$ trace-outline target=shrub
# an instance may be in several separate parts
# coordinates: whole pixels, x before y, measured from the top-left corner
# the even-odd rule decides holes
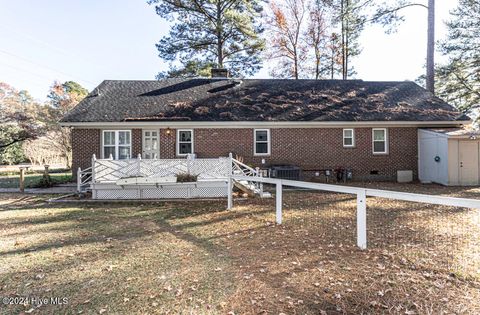
[[[45,188],[53,187],[54,184],[50,175],[46,174],[44,174],[36,186],[36,187]]]
[[[198,177],[198,175],[194,175],[189,173],[180,173],[176,175],[177,179],[177,182],[196,182]]]
[[[12,145],[11,145],[3,150],[0,150],[0,164],[5,164],[12,165],[21,163],[26,161],[26,158],[23,151],[21,143],[16,143]]]

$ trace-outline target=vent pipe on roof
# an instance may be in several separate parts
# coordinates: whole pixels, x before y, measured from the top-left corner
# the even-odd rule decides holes
[[[227,69],[223,68],[212,68],[211,71],[211,78],[220,78],[225,79],[229,77],[229,74]]]

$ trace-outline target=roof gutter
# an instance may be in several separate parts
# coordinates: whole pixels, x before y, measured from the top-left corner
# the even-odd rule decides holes
[[[249,128],[329,128],[352,127],[372,127],[381,126],[404,127],[451,127],[471,124],[471,120],[465,120],[463,121],[313,121],[303,122],[281,121],[216,121],[212,122],[206,121],[140,121],[118,122],[60,122],[60,126],[64,127],[91,128],[141,128],[145,127],[184,128],[224,128],[228,129]]]

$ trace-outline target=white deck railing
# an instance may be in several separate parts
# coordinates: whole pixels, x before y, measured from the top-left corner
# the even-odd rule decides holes
[[[192,158],[180,159],[143,159],[139,158],[135,159],[118,160],[108,159],[93,159],[92,180],[93,183],[109,183],[116,182],[118,179],[132,177],[147,177],[151,178],[175,176],[179,174],[186,173],[198,176],[198,180],[223,179],[227,179],[231,172],[231,162],[229,157],[221,157],[214,159],[196,159]]]
[[[171,177],[183,173],[187,173],[197,176],[199,180],[203,181],[214,180],[227,180],[231,175],[242,176],[246,178],[261,177],[261,174],[258,168],[255,169],[233,158],[231,152],[228,157],[210,158],[196,158],[192,154],[183,159],[142,159],[140,155],[135,159],[115,160],[111,157],[107,159],[97,159],[94,154],[92,157],[92,166],[83,170],[79,168],[77,172],[77,192],[84,192],[89,189],[91,184],[98,184],[102,183],[106,184],[113,183],[120,179],[132,177],[143,177],[150,178]],[[263,183],[243,179],[242,184],[253,191],[253,192],[262,196],[263,192]]]

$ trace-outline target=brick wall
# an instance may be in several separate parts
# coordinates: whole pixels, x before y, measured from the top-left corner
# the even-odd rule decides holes
[[[100,133],[101,133],[99,129],[78,129],[74,128],[71,133],[72,151],[73,155],[72,164],[72,168],[73,176],[76,177],[76,173],[79,166],[83,169],[87,168],[91,166],[91,162],[92,156],[94,153],[97,157],[101,157],[100,146],[100,140],[101,142]]]
[[[159,130],[160,140],[160,158],[166,158],[171,159],[176,158],[176,129],[165,129],[161,129]]]
[[[306,177],[313,175],[316,170],[328,169],[340,167],[352,169],[355,179],[375,178],[380,179],[394,179],[398,170],[413,170],[416,177],[417,169],[417,128],[388,128],[389,150],[388,155],[373,155],[372,150],[372,128],[355,128],[355,148],[343,148],[343,130],[339,128],[309,128],[271,129],[271,156],[263,157],[253,157],[253,129],[194,129],[194,150],[199,158],[226,156],[231,152],[235,155],[242,156],[245,162],[254,166],[267,166],[271,164],[288,164],[300,166],[305,171]],[[89,167],[92,153],[100,157],[100,129],[74,129],[72,133],[73,159],[74,170],[79,167]],[[176,146],[176,129],[170,129],[170,134],[164,129],[158,129],[160,136],[160,158],[175,158]],[[142,150],[142,129],[132,129],[132,154],[135,158]],[[371,171],[378,171],[378,175],[371,175]],[[263,158],[266,164],[261,164]]]
[[[132,141],[132,157],[135,158],[140,154],[142,154],[142,149],[143,151],[142,144],[142,129],[132,129],[131,133]]]

